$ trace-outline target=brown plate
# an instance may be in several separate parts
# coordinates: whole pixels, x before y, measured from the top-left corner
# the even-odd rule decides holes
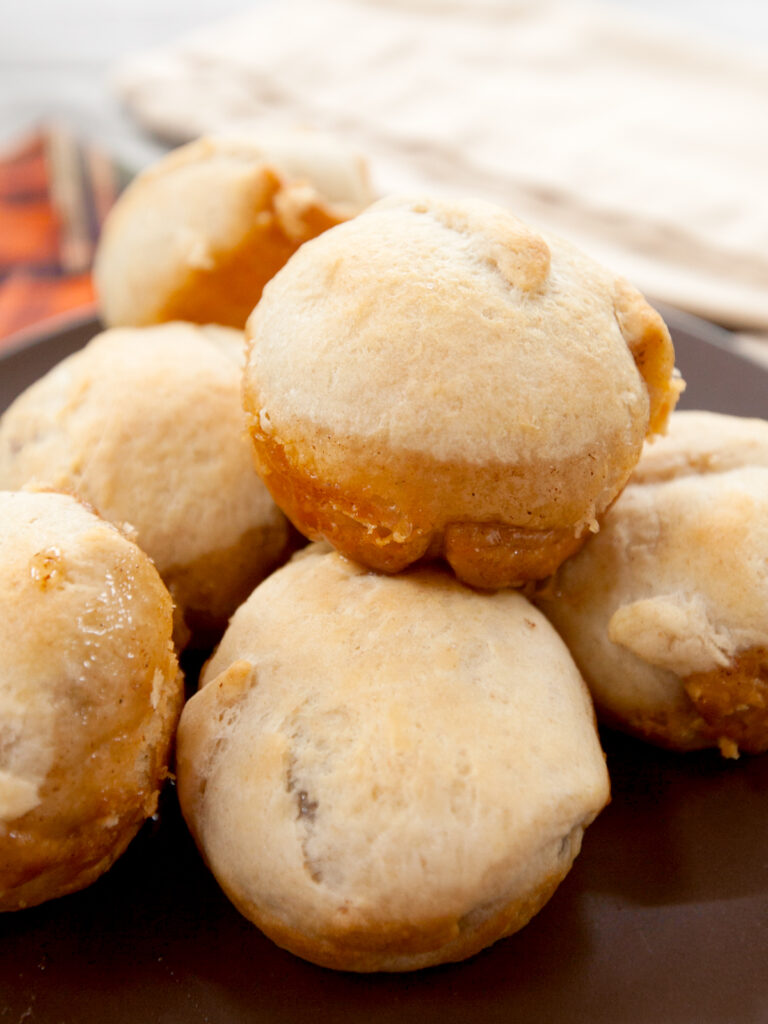
[[[162,1022],[166,1024],[353,1021],[428,1024],[548,1024],[554,1022],[601,1024],[763,1024],[768,1012],[768,756],[726,762],[713,752],[675,756],[606,731],[603,736],[613,787],[613,802],[586,833],[583,850],[572,871],[548,905],[525,929],[465,963],[401,976],[357,976],[318,969],[278,949],[233,909],[204,868],[179,817],[173,790],[167,792],[157,821],[150,821],[115,867],[88,890],[30,910],[0,916],[0,1021],[88,1024]],[[675,338],[679,365],[689,384],[681,406],[748,415],[768,415],[768,373],[728,351],[728,335],[698,320],[665,310]],[[97,326],[85,323],[0,358],[0,407],[58,360],[84,343]]]

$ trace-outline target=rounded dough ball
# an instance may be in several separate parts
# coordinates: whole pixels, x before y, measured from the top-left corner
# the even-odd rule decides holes
[[[289,526],[254,471],[239,398],[243,335],[230,329],[175,323],[149,328],[114,329],[100,334],[82,350],[62,362],[15,400],[0,421],[0,487],[17,488],[29,483],[79,495],[112,522],[133,526],[138,544],[152,557],[177,606],[177,641],[182,644],[192,632],[196,643],[205,645],[220,634],[231,614],[260,580],[285,557]]]
[[[701,412],[682,412],[672,415],[668,436],[648,445],[628,487],[605,518],[601,531],[547,586],[537,601],[563,636],[590,687],[600,714],[606,721],[656,743],[682,751],[716,745],[727,756],[768,749],[768,422]]]
[[[166,775],[169,752],[183,698],[183,683],[171,642],[172,602],[149,558],[117,530],[69,496],[50,493],[0,492],[0,605],[0,873],[0,911],[23,908],[85,887],[106,871],[157,806],[158,793]]]
[[[335,553],[307,550],[261,585],[238,611],[202,678],[202,689],[187,703],[179,729],[177,767],[182,812],[220,885],[242,913],[280,945],[320,965],[356,971],[401,971],[462,959],[523,926],[549,898],[579,852],[583,831],[608,800],[608,779],[586,688],[564,646],[541,614],[516,591],[480,595],[461,586],[449,573],[426,568],[395,578],[370,573]]]
[[[674,376],[674,354],[667,328],[638,292],[564,242],[540,236],[504,210],[479,201],[455,202],[390,198],[303,247],[267,287],[246,328],[249,345],[243,394],[259,471],[279,504],[301,531],[374,568],[393,573],[423,557],[444,556],[461,580],[485,589],[517,584],[546,576],[579,547],[627,481],[648,431],[661,430],[682,386]]]
[[[359,155],[331,138],[307,132],[266,136],[245,129],[200,139],[171,152],[136,178],[116,203],[105,224],[95,260],[95,282],[104,321],[109,326],[139,326],[179,319],[201,323],[213,322],[241,328],[260,297],[264,285],[302,243],[359,212],[373,200],[365,164]]]

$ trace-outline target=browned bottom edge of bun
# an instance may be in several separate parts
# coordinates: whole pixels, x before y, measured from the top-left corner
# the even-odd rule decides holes
[[[379,469],[355,483],[333,483],[291,457],[289,447],[252,430],[255,464],[273,498],[298,529],[312,540],[324,539],[343,554],[375,570],[394,574],[423,559],[445,558],[461,581],[476,588],[494,590],[548,577],[586,542],[588,531],[578,529],[577,501],[561,507],[551,501],[547,506],[531,498],[536,489],[535,471],[520,467],[447,465],[415,457],[409,471]],[[485,519],[470,517],[474,497],[481,509],[484,501],[496,507]],[[520,518],[531,525],[498,520],[498,508],[508,508],[511,519],[520,508]],[[551,476],[551,467],[541,471]],[[561,525],[563,517],[573,520]]]
[[[532,892],[508,902],[498,902],[488,907],[480,907],[460,918],[448,917],[404,924],[382,924],[367,931],[353,929],[310,935],[293,928],[274,916],[263,913],[257,906],[225,888],[227,896],[240,912],[277,945],[294,955],[325,968],[358,973],[407,972],[466,959],[524,927],[550,899],[572,866],[571,859],[546,877]]]
[[[111,827],[104,826],[99,833],[93,828],[87,838],[75,836],[44,843],[40,849],[27,851],[23,865],[17,865],[12,883],[6,886],[0,878],[0,912],[22,910],[84,889],[92,884],[113,865],[126,849],[156,806],[156,794],[153,807],[142,809]]]

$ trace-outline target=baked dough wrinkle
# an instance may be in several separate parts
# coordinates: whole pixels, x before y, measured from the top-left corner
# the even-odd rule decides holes
[[[259,471],[296,526],[312,538],[324,536],[340,550],[374,568],[394,572],[429,553],[445,553],[463,580],[488,589],[546,576],[577,547],[625,485],[649,430],[661,430],[682,386],[673,373],[674,354],[667,329],[638,293],[565,243],[539,235],[505,211],[478,201],[455,203],[395,198],[383,201],[303,247],[268,285],[245,330],[249,342],[242,393]]]
[[[177,773],[182,810],[205,858],[234,904],[277,942],[317,963],[350,970],[406,970],[467,956],[526,922],[551,893],[577,854],[583,830],[608,799],[608,781],[585,689],[562,644],[535,609],[516,592],[479,596],[438,570],[410,571],[396,579],[371,573],[336,554],[311,551],[262,583],[235,615],[216,653],[203,671],[201,689],[186,705],[178,737]]]
[[[19,909],[88,885],[114,861],[155,807],[167,770],[170,746],[181,708],[183,683],[171,642],[171,600],[149,559],[118,531],[71,498],[60,494],[0,492],[3,528],[0,538],[0,591],[4,612],[0,628],[3,672],[0,687],[0,910]],[[15,780],[9,796],[8,778]]]
[[[768,633],[768,423],[700,413],[674,413],[667,436],[647,447],[632,480],[605,518],[602,529],[539,593],[536,600],[565,639],[592,691],[600,716],[607,722],[679,750],[718,745],[726,756],[768,749],[765,671]]]
[[[221,324],[242,328],[267,282],[301,244],[358,212],[373,199],[362,159],[332,140],[307,133],[263,137],[246,132],[205,137],[178,149],[138,176],[121,196],[106,221],[96,257],[94,275],[104,320],[109,326],[144,326],[174,320]]]

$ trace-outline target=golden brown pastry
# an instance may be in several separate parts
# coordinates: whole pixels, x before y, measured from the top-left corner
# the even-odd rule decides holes
[[[726,756],[768,750],[768,422],[703,412],[682,412],[672,415],[668,436],[648,445],[629,485],[605,518],[601,532],[563,567],[538,601],[568,644],[592,691],[599,712],[606,721],[659,744],[682,750],[718,745]]]
[[[69,496],[50,493],[0,492],[0,690],[0,911],[23,908],[83,888],[109,868],[156,806],[182,701],[183,683],[171,642],[172,602],[149,558],[120,532]]]
[[[182,645],[192,633],[197,644],[207,644],[221,633],[231,613],[261,579],[287,556],[288,525],[253,469],[239,396],[243,335],[231,329],[178,323],[153,327],[115,329],[102,333],[82,350],[61,363],[14,401],[0,421],[0,487],[17,488],[29,482],[80,495],[112,522],[130,524],[141,547],[151,556],[177,604],[177,641]]]
[[[175,320],[222,324],[241,328],[260,296],[264,285],[302,243],[354,215],[373,200],[364,163],[359,156],[331,138],[306,132],[264,137],[245,129],[200,139],[173,151],[137,177],[118,200],[106,222],[95,262],[95,281],[104,321],[109,326],[139,326]]]
[[[674,376],[672,343],[664,323],[635,290],[566,243],[539,235],[507,212],[484,202],[389,198],[303,247],[267,287],[245,330],[249,343],[243,393],[258,469],[279,505],[310,539],[326,538],[340,551],[376,569],[395,572],[424,557],[444,556],[461,580],[485,589],[518,584],[548,575],[585,540],[625,484],[649,432],[662,430],[682,385]]]
[[[608,779],[587,691],[565,647],[540,613],[515,590],[484,596],[461,586],[450,573],[426,568],[394,578],[369,572],[337,554],[308,549],[258,587],[237,613],[202,677],[202,687],[185,708],[179,730],[177,766],[179,793],[183,813],[220,885],[242,913],[280,945],[320,965],[356,971],[401,971],[462,959],[523,926],[550,897],[580,849],[583,831],[608,800]]]

